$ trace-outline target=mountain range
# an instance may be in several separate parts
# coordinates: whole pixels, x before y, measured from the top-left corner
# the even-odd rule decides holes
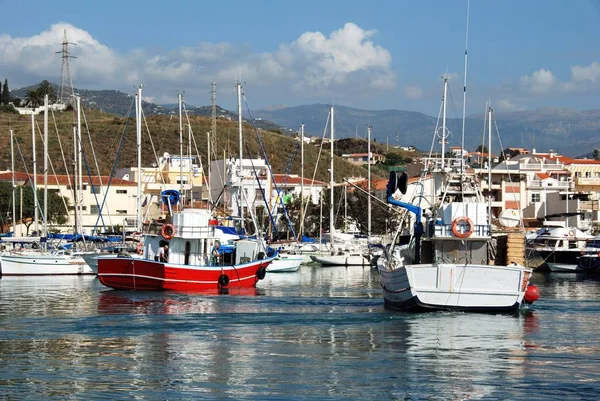
[[[492,153],[498,153],[499,148],[520,147],[542,151],[553,150],[561,154],[573,157],[589,154],[594,148],[600,148],[600,109],[584,111],[555,108],[546,108],[537,110],[497,113],[493,120],[494,131]],[[435,151],[441,148],[439,135],[433,140],[436,125],[441,134],[441,121],[436,117],[413,111],[393,110],[366,110],[337,105],[335,109],[335,138],[354,137],[366,137],[367,126],[372,125],[372,138],[379,143],[391,146],[413,146],[424,151],[429,151],[434,141]],[[324,104],[314,104],[291,107],[279,106],[253,111],[254,122],[257,128],[288,133],[298,131],[304,122],[306,135],[322,137],[328,117],[329,106]],[[134,98],[129,94],[113,90],[96,90],[74,89],[81,95],[84,105],[122,116],[130,112]],[[484,116],[482,111],[481,115],[471,115],[465,121],[465,149],[472,151],[482,144],[487,145],[487,138],[483,144]],[[449,132],[446,146],[460,146],[462,133],[462,118],[447,118],[446,125]],[[173,104],[161,105],[145,102],[143,107],[146,115],[176,114]],[[188,105],[187,110],[190,115],[209,117],[212,112],[211,106],[196,107]],[[217,106],[217,114],[220,118],[237,119],[237,114]],[[27,91],[35,86],[13,90],[11,96],[24,98]]]

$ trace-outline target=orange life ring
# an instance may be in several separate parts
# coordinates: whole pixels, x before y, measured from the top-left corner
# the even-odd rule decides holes
[[[174,234],[174,228],[172,224],[165,224],[161,229],[161,236],[166,240],[170,240],[173,238]]]
[[[141,255],[143,254],[143,245],[142,243],[138,243],[137,247],[136,248],[137,253]]]
[[[452,222],[452,232],[456,237],[461,238],[466,238],[470,236],[472,234],[473,230],[473,224],[470,218],[465,216],[457,218]],[[464,232],[459,231],[458,228],[459,225],[463,225],[464,223],[468,224],[468,229]]]

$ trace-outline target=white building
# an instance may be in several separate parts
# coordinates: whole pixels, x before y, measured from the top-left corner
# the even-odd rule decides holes
[[[321,181],[304,178],[304,185],[302,185],[302,177],[295,175],[289,175],[286,179],[286,174],[274,174],[274,179],[277,186],[280,191],[281,195],[292,195],[297,198],[301,196],[306,199],[311,201],[314,204],[318,204],[324,189],[328,188],[328,184]],[[272,196],[273,200],[277,199],[277,192],[273,187]]]
[[[96,176],[91,179],[87,176],[82,178],[83,183],[81,207],[82,213],[81,225],[84,234],[91,234],[96,227],[96,232],[110,231],[114,225],[135,227],[137,215],[137,184],[117,178],[111,179],[107,176]],[[73,232],[75,224],[75,209],[74,192],[67,175],[48,175],[48,191],[56,191],[61,196],[66,198],[66,206],[68,210],[68,222],[63,225],[50,225],[49,229],[61,232]],[[17,186],[30,186],[29,174],[23,172],[15,172],[15,181]],[[13,175],[9,172],[0,173],[0,181],[11,181]],[[37,175],[36,184],[38,189],[43,189],[44,175]],[[43,199],[37,200],[43,205]],[[17,231],[16,235],[25,234]],[[41,229],[41,212],[39,227]],[[19,192],[15,195],[19,200]],[[20,210],[17,206],[17,215]]]

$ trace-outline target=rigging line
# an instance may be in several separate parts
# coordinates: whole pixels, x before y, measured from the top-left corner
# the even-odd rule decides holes
[[[149,128],[147,122],[146,117],[144,113],[142,107],[142,116],[150,142],[157,165],[160,167],[160,163],[154,144]],[[159,174],[161,180],[164,187],[165,183],[164,178],[162,174]]]
[[[51,111],[54,124],[57,137],[59,145],[61,152],[61,154],[66,173],[68,184],[70,188],[71,185],[71,180],[68,167],[67,166],[66,160],[59,133],[55,116],[54,111],[53,109],[50,109]]]
[[[497,123],[497,121],[495,118],[495,114],[493,110],[492,112],[493,120],[495,127],[498,139],[499,144],[501,151],[502,156],[504,160],[504,163],[506,163],[506,155],[504,152],[500,134]],[[524,229],[524,224],[521,207],[517,209],[519,215],[520,227],[523,231]],[[508,165],[505,166],[507,166],[508,176],[509,181],[512,185],[513,181],[512,180],[512,175],[510,174],[510,170],[508,169]],[[514,199],[512,200],[517,201],[516,197],[516,193],[512,193]],[[520,198],[519,200],[519,205],[520,203]]]
[[[322,153],[323,149],[324,141],[330,121],[331,114],[329,110],[321,141],[321,145],[320,146],[311,181],[310,192],[313,193],[313,189],[317,171]],[[308,206],[309,202],[307,202],[304,208],[303,215],[306,215],[307,209],[308,211]],[[303,227],[304,220],[301,223],[301,227]],[[320,196],[323,196],[322,190]]]
[[[467,78],[468,56],[468,39],[469,31],[470,9],[470,0],[467,0],[466,30],[465,35],[464,69],[463,90],[463,103],[462,118],[461,141],[461,171],[464,171],[464,157],[463,153],[465,145],[466,114],[467,85]],[[464,192],[462,184],[461,185],[462,198],[464,199]]]
[[[107,197],[112,180],[114,176],[117,164],[118,161],[125,142],[127,132],[127,128],[128,124],[135,101],[134,97],[131,104],[130,109],[126,117],[125,122],[123,133],[121,139],[114,163],[113,164],[107,185],[106,193],[104,195],[103,200],[98,212],[99,214],[95,224],[97,227]],[[123,233],[125,233],[125,228],[123,225]]]
[[[84,107],[81,107],[82,112],[85,126],[87,132],[91,150],[97,172],[98,177],[101,191],[103,187],[103,183],[101,174],[92,140],[86,116]],[[83,148],[83,143],[82,146],[83,155],[85,160],[92,189],[94,190],[93,180],[91,174]],[[110,210],[107,204],[108,220],[110,225],[112,226],[112,223],[110,215]],[[96,206],[99,206],[97,197],[95,191],[94,192],[96,202]],[[102,219],[103,228],[107,229],[104,223],[104,219]]]
[[[259,146],[262,151],[264,157],[267,159],[266,152],[259,134],[253,117],[251,112],[246,98],[244,93],[242,93],[242,96],[246,105],[249,116],[256,135]],[[299,242],[297,237],[291,221],[287,212],[283,199],[281,199],[281,204],[286,218],[288,223],[288,226],[294,238],[295,242]],[[269,172],[276,191],[279,197],[280,191],[275,180],[274,175],[271,168],[269,163],[266,163]]]
[[[263,200],[265,204],[269,217],[271,224],[276,235],[276,238],[279,239],[279,234],[276,227],[275,221],[272,214],[269,206],[267,202],[264,189],[263,189],[258,176],[258,173],[255,167],[252,159],[250,158],[251,163],[253,171],[263,198]],[[246,149],[247,153],[250,153],[249,147],[247,143],[246,144]],[[255,230],[259,230],[258,226]]]
[[[28,176],[29,184],[33,192],[33,186],[32,179],[24,159],[23,153],[21,151],[20,146],[18,142],[18,138],[16,136],[14,139],[17,146],[17,148],[27,175]],[[41,210],[39,199],[39,196],[37,200],[37,205],[34,205],[34,211],[36,207],[44,220],[44,218],[45,218],[43,214],[43,210]],[[34,177],[34,178],[37,183],[37,177]]]
[[[480,164],[479,168],[482,169],[483,163],[483,151],[485,144],[486,126],[488,115],[488,102],[486,101],[485,111],[484,112],[483,131],[482,140],[481,151],[479,157]],[[489,153],[489,148],[488,151]]]
[[[454,105],[452,93],[450,89],[450,83],[448,83],[448,93],[450,98],[450,102],[452,107],[453,115],[455,116],[453,120],[454,124],[458,130],[460,129],[459,122],[456,120],[458,120],[456,117],[456,112],[455,105]]]
[[[204,167],[202,161],[202,160],[195,138],[192,127],[187,110],[185,106],[185,103],[182,102],[182,103],[187,121],[190,128],[192,141],[194,145],[194,148],[198,157],[200,164],[200,168],[202,172],[202,185],[204,182],[204,177],[206,177],[205,173],[204,172]]]
[[[52,160],[49,156],[48,160],[53,173],[57,184],[59,193],[65,207],[65,210],[68,216],[69,212],[68,205],[67,205],[65,197],[63,196],[56,172],[53,165]],[[39,136],[42,140],[43,143],[43,135],[39,126],[39,124],[36,120],[36,124]]]

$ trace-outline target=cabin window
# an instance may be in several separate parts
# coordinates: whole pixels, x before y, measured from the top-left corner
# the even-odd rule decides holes
[[[190,258],[190,254],[191,246],[190,241],[186,241],[185,245],[184,262],[185,265],[189,265]]]
[[[571,249],[577,249],[578,247],[577,241],[569,241],[568,248]]]

